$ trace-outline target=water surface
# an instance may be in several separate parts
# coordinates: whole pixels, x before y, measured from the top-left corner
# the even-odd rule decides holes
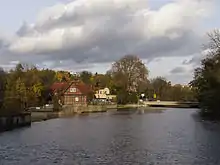
[[[164,111],[153,111],[146,113],[139,113],[138,111],[122,112],[118,112],[84,115],[71,118],[49,120],[44,122],[34,123],[29,127],[0,134],[0,165],[51,165],[55,164],[62,165],[94,165],[98,164],[119,165],[174,165],[220,165],[220,124],[216,122],[204,121],[198,117],[196,109],[168,109]]]

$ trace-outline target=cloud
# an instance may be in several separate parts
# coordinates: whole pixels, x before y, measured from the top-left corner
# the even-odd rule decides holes
[[[182,74],[186,72],[186,69],[185,68],[180,66],[181,67],[177,67],[171,70],[170,73],[173,74]]]
[[[151,3],[156,3],[155,1],[139,0],[75,0],[68,3],[62,3],[43,9],[38,15],[35,22],[31,23],[24,22],[14,35],[8,35],[0,32],[0,65],[7,69],[13,67],[17,61],[34,64],[41,68],[49,68],[57,70],[69,70],[75,72],[82,70],[99,71],[103,72],[108,69],[113,61],[117,60],[126,54],[136,54],[146,62],[147,66],[155,65],[149,69],[152,76],[164,76],[168,79],[176,83],[187,83],[192,77],[192,71],[187,68],[199,66],[200,61],[203,57],[203,52],[201,55],[201,46],[206,40],[201,22],[207,17],[211,16],[212,7],[215,3],[214,0],[173,0],[158,6],[157,8],[152,9]]]
[[[172,69],[171,69],[169,73],[164,76],[174,84],[185,84],[185,85],[189,83],[193,78],[194,68],[191,66],[186,66],[182,65],[175,67]]]
[[[195,68],[199,67],[200,65],[201,67],[201,61],[206,57],[207,57],[210,52],[210,50],[208,49],[206,49],[200,52],[201,53],[196,53],[192,55],[191,56],[190,58],[186,60],[186,59],[182,61],[182,64],[185,65],[190,65],[194,67]]]
[[[1,50],[6,47],[8,46],[9,42],[9,38],[6,37],[8,36],[4,35],[6,34],[0,33],[0,50]]]
[[[193,75],[189,73],[186,73],[182,74],[170,75],[172,74],[168,75],[166,75],[166,77],[170,82],[171,80],[172,84],[181,84],[185,85],[190,84],[188,83],[192,80],[193,76]]]
[[[150,60],[158,57],[177,56],[183,56],[192,54],[198,52],[203,38],[199,32],[195,30],[202,19],[210,14],[212,1],[202,0],[178,0],[168,3],[157,10],[152,10],[146,0],[76,0],[65,4],[62,3],[46,8],[39,13],[35,23],[31,24],[25,23],[20,27],[12,41],[7,45],[8,53],[15,55],[18,58],[25,58],[29,60],[36,58],[43,60],[59,62],[61,60],[70,61],[83,64],[92,63],[102,63],[111,62],[118,59],[126,54],[138,54],[141,58]]]

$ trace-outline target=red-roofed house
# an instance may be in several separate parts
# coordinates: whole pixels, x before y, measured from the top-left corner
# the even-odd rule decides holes
[[[81,82],[77,81],[73,81],[69,83],[65,82],[66,83],[54,83],[51,87],[51,89],[55,95],[59,93],[59,94],[61,97],[62,103],[65,105],[83,104],[87,104],[88,96],[91,91],[92,91],[91,87]]]

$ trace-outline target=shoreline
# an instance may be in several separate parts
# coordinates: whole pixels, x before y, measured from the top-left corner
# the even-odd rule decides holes
[[[14,127],[12,128],[6,129],[1,127],[0,132],[4,132],[4,130],[13,130],[13,129],[29,125],[34,122],[40,122],[49,120],[53,119],[69,117],[73,117],[77,115],[85,114],[100,113],[105,113],[113,111],[131,111],[135,109],[137,110],[148,111],[158,111],[163,110],[166,108],[199,108],[197,105],[189,103],[173,102],[166,102],[160,101],[162,102],[146,102],[152,104],[127,104],[123,105],[119,104],[111,105],[90,105],[84,106],[86,105],[64,107],[63,110],[55,112],[53,111],[45,111],[47,110],[35,111],[29,112],[30,116],[30,123],[26,124],[21,124],[16,120],[14,121],[17,121],[17,125],[11,127]],[[0,120],[0,125],[2,122],[2,120]],[[2,119],[1,115],[0,119]],[[7,126],[10,127],[12,126]]]
[[[37,122],[46,121],[52,119],[60,118],[73,117],[79,115],[89,114],[98,113],[105,113],[113,111],[131,111],[135,109],[136,110],[140,108],[140,110],[149,111],[160,110],[164,110],[159,107],[139,106],[141,105],[135,104],[128,104],[126,105],[120,105],[108,106],[98,105],[100,106],[94,105],[89,105],[89,109],[87,106],[87,108],[82,106],[83,107],[70,107],[74,109],[68,109],[57,112],[42,112],[44,111],[38,112],[32,112],[31,117],[32,115],[32,122]],[[78,110],[80,111],[77,111]]]
[[[23,113],[7,115],[1,115],[0,118],[0,133],[3,132],[4,132],[20,128],[24,127],[31,126],[32,121],[31,120],[31,113],[23,112]]]
[[[137,104],[130,104],[120,105],[122,104],[114,105],[98,105],[78,106],[72,106],[64,107],[62,111],[56,112],[36,111],[31,113],[32,118],[32,122],[37,122],[44,121],[57,118],[73,117],[77,115],[95,113],[104,113],[108,112],[112,110],[121,111],[130,111],[133,109],[138,109],[146,111],[159,110],[163,110],[166,108],[188,108],[186,109],[194,108],[198,108],[197,106],[185,103],[181,103],[167,102],[165,102],[170,104],[163,104],[163,101],[161,105],[161,103],[157,105]]]

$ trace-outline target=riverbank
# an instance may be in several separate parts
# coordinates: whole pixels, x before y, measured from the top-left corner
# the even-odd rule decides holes
[[[31,125],[31,113],[25,112],[26,113],[22,113],[10,115],[1,115],[0,118],[0,132],[7,131],[22,127],[29,126]]]
[[[113,109],[117,109],[117,105],[116,104],[114,105],[84,105],[66,106],[62,107],[62,109],[61,110],[56,112],[49,110],[44,109],[36,111],[36,110],[31,112],[31,118],[32,122],[36,122],[43,121],[56,118],[70,117],[73,116],[88,113],[103,113],[108,111],[109,110]]]
[[[139,104],[134,104],[116,105],[118,104],[112,105],[84,105],[66,106],[62,107],[62,110],[57,112],[41,110],[42,111],[33,111],[31,114],[32,122],[42,121],[57,118],[69,117],[82,114],[89,113],[104,113],[113,110],[122,111],[126,111],[134,109],[142,109],[140,110],[145,111],[160,110],[166,108],[198,108],[198,106],[196,103],[182,102],[161,101],[159,102],[154,101],[150,101],[148,102],[143,102]]]

